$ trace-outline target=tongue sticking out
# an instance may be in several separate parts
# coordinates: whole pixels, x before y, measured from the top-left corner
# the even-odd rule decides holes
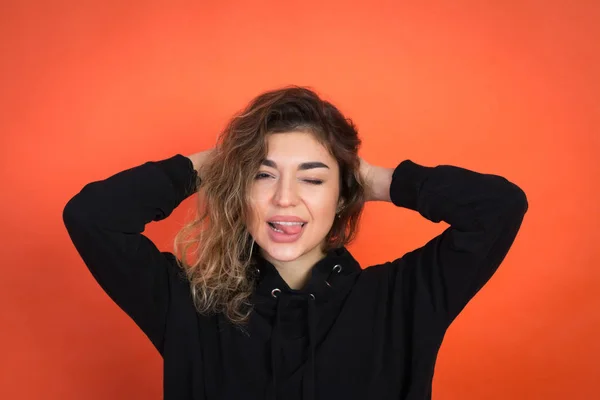
[[[277,229],[282,231],[286,234],[291,235],[299,233],[302,229],[302,225],[292,225],[274,224],[274,225]]]

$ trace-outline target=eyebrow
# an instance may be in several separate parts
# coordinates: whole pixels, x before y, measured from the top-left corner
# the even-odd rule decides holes
[[[325,168],[329,169],[329,167],[325,164],[321,162],[315,161],[311,162],[309,162],[301,163],[298,168],[298,170],[306,170],[318,168]],[[269,159],[266,159],[262,161],[262,165],[274,168],[277,168],[277,164],[273,161]]]

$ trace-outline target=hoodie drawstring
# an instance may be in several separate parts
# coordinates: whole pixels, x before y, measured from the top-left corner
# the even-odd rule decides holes
[[[271,368],[272,380],[270,388],[272,390],[271,399],[276,400],[277,398],[277,384],[276,373],[279,369],[277,364],[279,354],[278,353],[281,347],[280,344],[280,324],[281,326],[280,319],[282,304],[283,303],[277,295],[276,293],[282,292],[278,289],[274,289],[272,292],[273,297],[277,298],[277,304],[276,308],[275,321],[273,327],[271,338]]]
[[[308,358],[303,375],[303,400],[314,400],[315,396],[315,359],[316,325],[316,315],[315,298],[313,294],[307,295],[307,312],[308,334]],[[277,298],[277,302],[276,315],[271,338],[271,368],[272,372],[271,389],[271,400],[277,400],[277,373],[279,370],[278,360],[279,360],[279,352],[281,348],[281,315],[283,300],[282,302],[277,294],[281,292],[279,289],[274,289],[271,294]]]
[[[316,316],[315,297],[311,293],[307,299],[308,303],[307,320],[308,318],[308,334],[309,340],[308,359],[303,376],[303,400],[314,400],[315,396],[315,364],[316,330]]]
[[[303,400],[315,400],[315,358],[316,336],[316,298],[312,293],[306,296],[307,302],[308,346],[308,359],[303,374]],[[272,377],[270,389],[272,391],[270,396],[271,400],[277,400],[277,373],[279,369],[278,361],[281,348],[281,315],[283,306],[283,302],[280,297],[281,290],[277,288],[272,290],[271,295],[277,299],[276,313],[271,338],[271,363]],[[325,283],[330,287],[329,279],[334,271],[340,274],[342,267],[338,264],[333,267],[326,279]]]

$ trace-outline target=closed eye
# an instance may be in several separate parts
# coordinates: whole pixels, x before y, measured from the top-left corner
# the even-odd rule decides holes
[[[311,184],[318,185],[320,185],[324,182],[321,180],[304,180],[307,182]]]
[[[310,179],[305,179],[304,181],[310,184],[316,185],[320,185],[324,183],[323,182],[322,180]],[[258,173],[255,179],[258,180],[268,178],[272,176],[266,173]]]

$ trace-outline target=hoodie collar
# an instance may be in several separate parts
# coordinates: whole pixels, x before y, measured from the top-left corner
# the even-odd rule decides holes
[[[267,399],[277,400],[278,379],[286,379],[277,375],[280,360],[276,356],[282,349],[282,343],[285,338],[308,336],[308,358],[304,366],[302,377],[303,385],[303,400],[311,400],[315,398],[315,349],[319,336],[318,323],[321,318],[326,319],[336,317],[326,310],[337,310],[336,303],[350,291],[358,275],[362,270],[359,264],[344,246],[328,251],[323,259],[319,260],[313,267],[307,284],[300,290],[291,289],[280,275],[275,266],[257,253],[255,266],[258,277],[253,299],[256,313],[260,316],[258,320],[271,322],[267,324],[252,324],[254,332],[263,337],[271,337],[271,380],[268,390]]]
[[[320,294],[320,298],[324,301],[333,294],[327,289],[332,287],[326,284],[336,275],[345,276],[361,271],[361,267],[344,246],[331,250],[326,253],[325,257],[316,263],[311,270],[311,274],[307,283],[303,289],[297,290],[291,289],[279,274],[275,266],[264,258],[258,252],[256,258],[256,266],[259,277],[256,292],[259,296],[271,295],[271,291],[276,288],[291,294],[306,294],[311,293],[314,295]]]

